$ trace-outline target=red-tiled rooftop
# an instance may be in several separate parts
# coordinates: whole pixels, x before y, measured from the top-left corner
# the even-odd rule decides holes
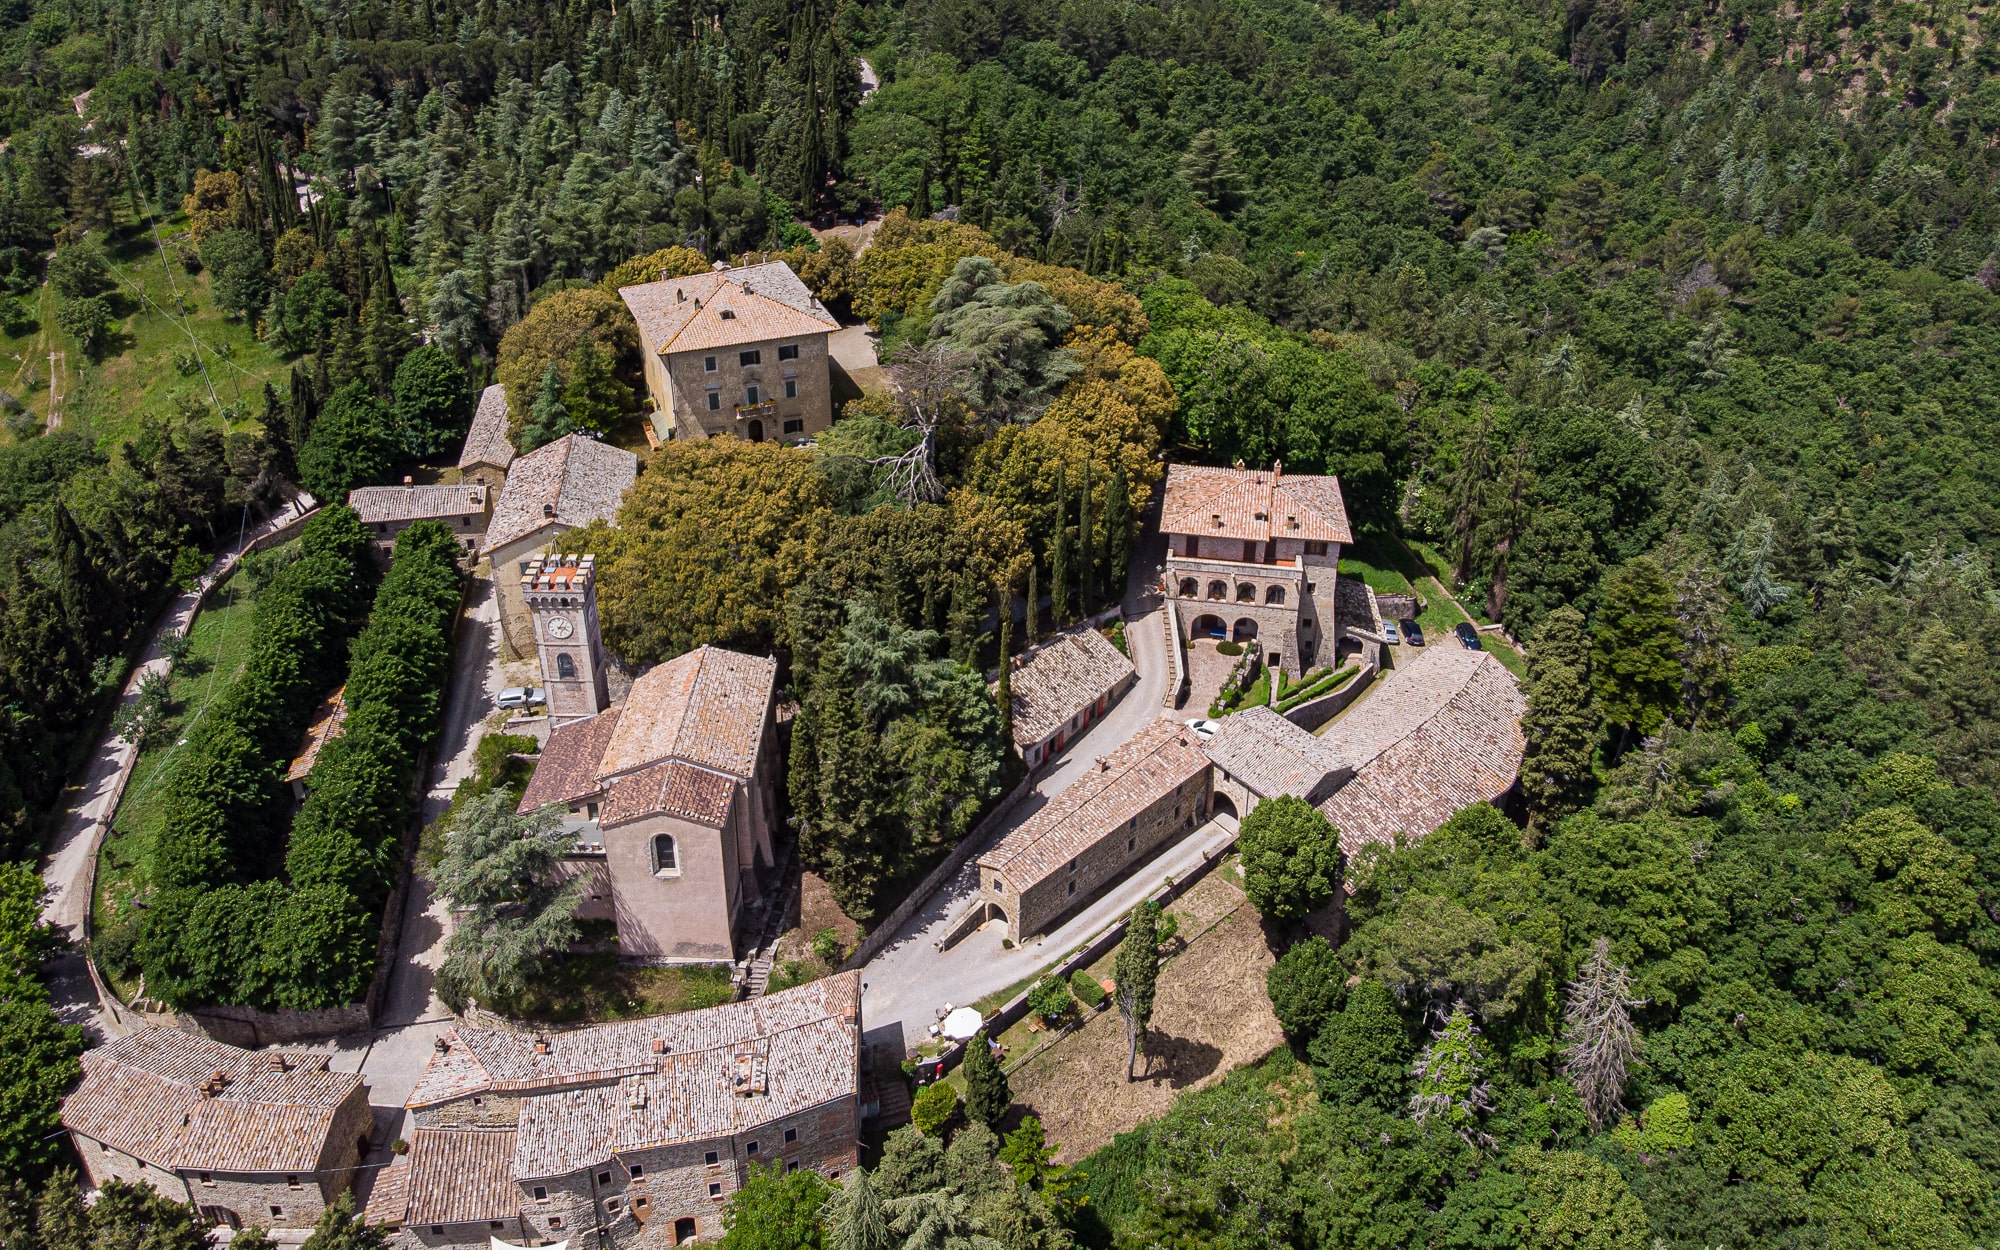
[[[599,792],[598,764],[621,716],[621,709],[614,708],[595,716],[558,725],[551,731],[517,809],[524,814],[549,803],[567,804]]]
[[[619,293],[653,348],[663,355],[828,333],[839,328],[837,323],[784,262],[768,263],[668,279],[620,289]]]
[[[1352,536],[1340,486],[1336,477],[1285,473],[1279,465],[1267,471],[1170,464],[1163,496],[1160,529],[1166,533],[1263,541],[1286,539],[1350,543]]]
[[[747,780],[754,772],[775,686],[776,660],[705,646],[653,668],[636,680],[624,705],[624,712],[598,764],[598,775],[602,780],[668,759],[678,759]]]

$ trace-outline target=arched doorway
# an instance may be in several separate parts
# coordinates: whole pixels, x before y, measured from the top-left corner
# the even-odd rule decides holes
[[[1235,623],[1232,635],[1232,639],[1237,642],[1244,642],[1254,640],[1258,635],[1257,623],[1253,619],[1247,618],[1239,618]]]
[[[1225,637],[1227,633],[1225,623],[1221,618],[1211,614],[1202,614],[1195,618],[1190,628],[1190,640]]]
[[[753,419],[748,423],[747,430],[749,441],[761,443],[764,439],[764,428],[761,420]]]
[[[1238,815],[1234,801],[1224,792],[1217,790],[1211,797],[1209,817],[1226,814],[1234,820]]]

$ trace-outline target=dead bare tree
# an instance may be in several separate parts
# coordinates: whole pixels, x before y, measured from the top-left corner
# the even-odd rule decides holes
[[[889,369],[891,391],[902,418],[902,429],[919,434],[918,442],[897,455],[872,458],[867,464],[889,467],[888,488],[908,506],[940,500],[944,491],[936,473],[937,432],[953,404],[960,403],[973,366],[972,358],[942,343],[933,343],[919,347],[906,345],[893,357]]]
[[[1641,1042],[1629,1011],[1647,1001],[1630,997],[1632,981],[1628,969],[1612,962],[1609,938],[1599,937],[1574,982],[1570,983],[1564,1023],[1563,1072],[1580,1094],[1594,1131],[1600,1131],[1623,1110],[1622,1097],[1629,1068],[1641,1049]]]

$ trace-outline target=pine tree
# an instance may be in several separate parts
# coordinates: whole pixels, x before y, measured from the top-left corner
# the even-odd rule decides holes
[[[531,407],[528,420],[523,424],[518,436],[521,454],[526,453],[566,435],[573,429],[568,409],[563,400],[563,384],[556,365],[552,360],[545,368],[536,397]]]
[[[1533,831],[1545,829],[1579,804],[1590,781],[1593,749],[1599,728],[1589,679],[1584,617],[1574,608],[1565,604],[1549,613],[1538,629],[1528,655],[1527,710],[1521,725],[1527,745],[1520,773]]]
[[[1623,1111],[1622,1098],[1629,1068],[1641,1049],[1641,1041],[1629,1015],[1632,1008],[1644,1005],[1645,1000],[1630,997],[1632,981],[1627,968],[1612,963],[1609,938],[1600,937],[1593,943],[1592,952],[1569,987],[1563,1030],[1563,1072],[1579,1092],[1594,1129],[1600,1131]]]
[[[1116,990],[1115,999],[1126,1029],[1128,1048],[1128,1083],[1133,1079],[1137,1055],[1142,1052],[1153,1009],[1158,970],[1158,938],[1156,909],[1151,902],[1142,902],[1131,911],[1117,954],[1114,971]]]
[[[1621,727],[1620,754],[1633,734],[1652,735],[1680,703],[1682,668],[1678,657],[1681,641],[1673,591],[1657,563],[1649,557],[1639,557],[1625,564],[1607,580],[1599,623],[1593,641],[1590,666],[1593,685],[1604,720]]]
[[[967,1042],[963,1068],[966,1085],[965,1110],[971,1119],[997,1131],[1012,1104],[1012,1097],[1007,1078],[993,1055],[985,1034],[981,1031]]]
[[[847,1178],[841,1191],[829,1206],[828,1223],[828,1250],[894,1250],[899,1241],[890,1230],[887,1213],[866,1169],[856,1168]]]
[[[1410,1100],[1410,1114],[1418,1123],[1439,1123],[1476,1148],[1490,1148],[1495,1140],[1481,1128],[1481,1117],[1492,1109],[1490,1086],[1484,1078],[1484,1059],[1478,1040],[1479,1033],[1464,1003],[1457,1004],[1446,1023],[1411,1067],[1417,1087]]]
[[[391,395],[396,368],[413,344],[411,334],[395,298],[392,284],[383,278],[375,282],[365,309],[361,327],[361,349],[370,382],[379,395]]]

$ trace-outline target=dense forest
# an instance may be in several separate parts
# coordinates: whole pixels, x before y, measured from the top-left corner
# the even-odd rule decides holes
[[[1011,784],[1004,727],[975,675],[1033,634],[1115,595],[1162,457],[1336,472],[1365,531],[1429,543],[1469,601],[1528,645],[1527,828],[1474,808],[1428,840],[1348,864],[1350,936],[1338,949],[1290,937],[1272,990],[1293,1046],[1086,1161],[1063,1201],[996,1197],[990,1173],[897,1162],[882,1188],[1009,1245],[1988,1245],[2000,1236],[2000,811],[2000,515],[2000,293],[2000,63],[1979,13],[1953,4],[1427,0],[1045,0],[888,2],[148,4],[24,0],[0,12],[0,264],[8,322],[48,314],[85,358],[120,353],[110,255],[150,246],[293,366],[255,410],[150,413],[141,438],[9,421],[0,456],[0,694],[9,850],[31,857],[70,748],[102,713],[135,629],[280,480],[329,496],[449,454],[476,380],[505,382],[524,444],[576,429],[616,437],[637,411],[635,346],[615,286],[748,253],[783,252],[830,307],[881,329],[895,393],[858,402],[819,447],[670,446],[646,470],[613,531],[577,536],[603,553],[607,637],[641,664],[708,641],[780,653],[801,708],[787,785],[807,857],[863,916]],[[9,1174],[45,1170],[52,1083],[19,1075],[73,1057],[31,976],[45,945],[20,905],[7,990]],[[288,899],[270,846],[190,875],[187,889]],[[250,962],[177,970],[192,997],[286,997]],[[803,223],[889,211],[865,252],[815,240]],[[367,840],[342,852],[344,891],[377,899]],[[1042,1156],[1013,1175],[1046,1189]]]

